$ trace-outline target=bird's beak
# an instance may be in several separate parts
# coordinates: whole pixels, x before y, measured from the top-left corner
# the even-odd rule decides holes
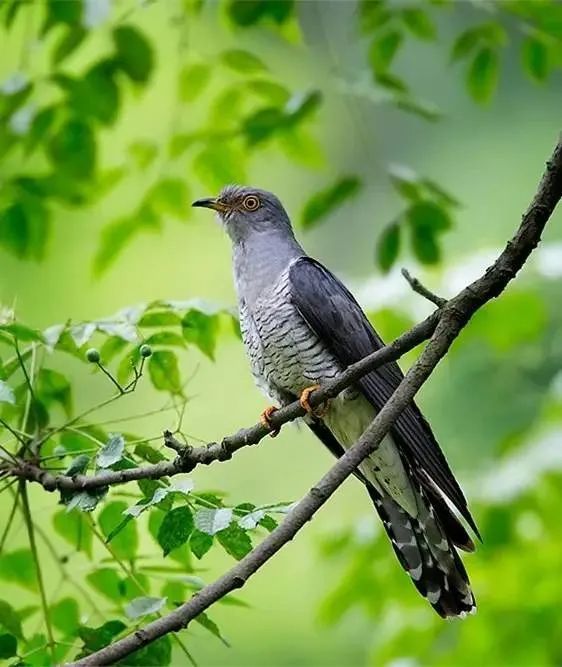
[[[194,207],[202,207],[211,209],[220,212],[226,211],[228,207],[226,206],[215,198],[202,198],[204,199],[199,199],[193,202],[192,205]]]

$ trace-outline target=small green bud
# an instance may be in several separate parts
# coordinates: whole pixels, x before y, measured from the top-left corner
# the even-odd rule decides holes
[[[149,345],[145,344],[143,344],[140,348],[140,354],[143,358],[147,358],[151,356],[152,354],[152,349]]]
[[[100,361],[100,356],[99,351],[95,348],[91,348],[87,350],[86,355],[88,362],[93,363],[99,363]]]

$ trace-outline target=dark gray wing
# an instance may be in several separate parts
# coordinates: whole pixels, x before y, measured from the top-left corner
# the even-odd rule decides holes
[[[301,257],[290,267],[291,298],[305,321],[344,367],[358,361],[384,345],[353,296],[337,278],[317,261],[307,257]],[[450,500],[465,519],[478,536],[478,531],[468,509],[466,500],[427,422],[413,401],[402,413],[391,430],[393,438],[403,454],[412,463],[420,482],[430,488],[430,483],[418,469],[422,469]],[[362,391],[378,412],[388,400],[404,376],[397,363],[391,362],[364,376],[358,383]]]

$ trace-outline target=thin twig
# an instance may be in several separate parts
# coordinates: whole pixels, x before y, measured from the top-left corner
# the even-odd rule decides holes
[[[442,308],[447,302],[447,300],[435,294],[422,284],[419,280],[411,275],[406,268],[402,268],[401,273],[413,290],[434,304],[439,308]]]
[[[4,547],[6,541],[14,519],[17,509],[20,495],[19,490],[15,492],[12,507],[9,514],[4,530],[0,539],[0,554],[2,554]]]
[[[19,487],[22,503],[23,514],[27,530],[30,548],[34,561],[41,602],[51,657],[54,663],[54,655],[55,643],[51,623],[47,599],[41,569],[41,565],[35,539],[34,529],[27,492],[27,482],[21,479]]]
[[[239,588],[286,544],[290,541],[337,489],[378,446],[402,412],[413,399],[474,313],[486,303],[500,294],[515,276],[539,242],[543,230],[562,194],[562,138],[558,143],[543,175],[538,190],[517,231],[498,258],[482,277],[476,280],[443,306],[438,323],[426,347],[402,380],[398,387],[357,442],[343,455],[287,516],[285,520],[233,568],[218,579],[201,590],[187,602],[172,612],[106,647],[71,664],[77,667],[85,667],[113,664],[168,633],[182,630],[196,617],[233,590]]]

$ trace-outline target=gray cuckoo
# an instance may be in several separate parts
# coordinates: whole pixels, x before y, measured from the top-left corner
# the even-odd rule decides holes
[[[333,378],[348,366],[381,347],[383,343],[352,295],[340,281],[321,264],[307,255],[294,236],[290,220],[278,198],[269,192],[250,187],[226,186],[218,197],[198,200],[192,205],[215,210],[232,242],[234,270],[243,339],[257,385],[278,405],[285,405],[299,398],[306,411],[305,422],[312,431],[337,458],[353,445],[397,387],[403,376],[399,366],[393,362],[367,374],[354,386],[333,399],[321,410],[312,410],[308,400],[310,393],[320,384]],[[479,535],[464,496],[427,422],[414,402],[401,415],[376,451],[363,461],[356,474],[368,491],[398,559],[418,590],[442,617],[464,616],[476,608],[467,574],[456,549],[473,551],[474,544],[458,515]],[[262,420],[271,430],[270,417],[275,407],[270,407],[262,415]]]

